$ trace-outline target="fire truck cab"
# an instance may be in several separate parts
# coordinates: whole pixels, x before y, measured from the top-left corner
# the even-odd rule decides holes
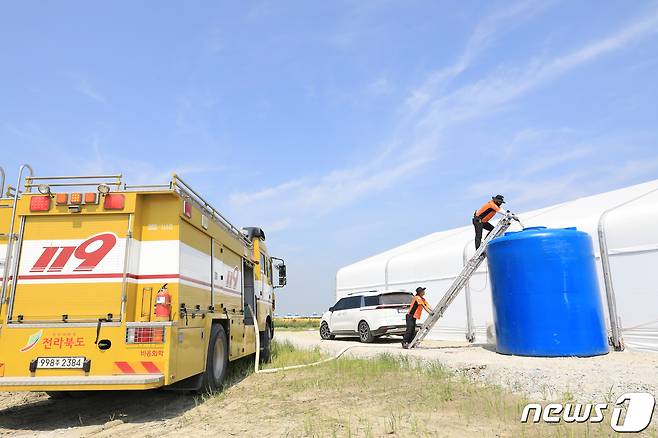
[[[186,390],[220,390],[230,362],[256,352],[254,318],[260,330],[261,358],[267,360],[273,333],[274,289],[286,284],[284,260],[270,256],[265,245],[265,233],[257,227],[238,229],[178,176],[163,185],[131,186],[121,183],[121,175],[36,177],[26,164],[19,171],[18,183],[0,201],[0,271],[3,285],[0,294],[0,391],[24,391],[136,390],[163,387]],[[25,172],[23,190],[19,190]]]

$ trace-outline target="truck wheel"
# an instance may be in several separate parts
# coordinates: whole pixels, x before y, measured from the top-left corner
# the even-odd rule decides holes
[[[261,346],[259,359],[261,363],[267,363],[271,362],[271,334],[272,332],[269,325],[268,323],[264,331],[260,333]]]
[[[62,399],[70,397],[70,393],[67,391],[47,391],[46,394],[52,399]]]
[[[369,343],[373,342],[374,338],[374,337],[366,321],[361,321],[359,324],[358,328],[359,334],[359,338],[360,342],[365,343]]]
[[[328,325],[328,323],[323,321],[320,326],[320,335],[323,340],[333,340],[336,336],[332,335]]]
[[[225,330],[221,324],[214,324],[212,327],[208,350],[206,369],[203,375],[200,392],[214,392],[222,389],[228,366],[228,343]]]

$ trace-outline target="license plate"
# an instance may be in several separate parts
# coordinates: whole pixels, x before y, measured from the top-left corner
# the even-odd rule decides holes
[[[82,369],[84,365],[85,359],[84,357],[38,357],[37,360],[37,369]]]
[[[405,313],[407,310],[403,308],[398,308],[397,311],[398,309],[398,313]]]

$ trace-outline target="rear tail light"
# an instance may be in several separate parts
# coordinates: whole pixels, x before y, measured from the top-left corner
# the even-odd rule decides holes
[[[30,202],[30,211],[49,211],[50,207],[50,203],[51,199],[49,195],[43,196],[35,196],[31,197]]]
[[[164,343],[165,339],[165,327],[128,327],[126,333],[126,343],[136,344],[151,343]]]
[[[85,204],[97,204],[98,202],[98,194],[93,192],[89,192],[84,194],[84,200]]]
[[[108,210],[119,210],[124,209],[125,203],[125,196],[122,194],[107,194],[104,199],[104,208]]]
[[[82,202],[82,194],[80,193],[71,193],[69,203],[72,204],[81,204]]]
[[[184,214],[187,218],[191,218],[192,216],[192,206],[190,202],[186,201],[184,201]]]
[[[56,196],[56,204],[59,205],[66,205],[68,202],[68,194],[66,193],[57,193]]]

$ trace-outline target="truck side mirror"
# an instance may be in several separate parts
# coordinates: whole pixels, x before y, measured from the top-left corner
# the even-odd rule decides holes
[[[285,263],[281,265],[280,264],[278,269],[279,275],[279,285],[281,286],[285,286],[287,282],[287,278],[286,276],[287,272]]]
[[[271,257],[271,259],[279,262],[281,262],[276,265],[275,265],[278,271],[278,285],[274,286],[274,288],[279,288],[284,287],[287,283],[287,279],[286,274],[287,274],[285,262],[283,259],[275,257]]]
[[[278,271],[278,284],[273,288],[280,288],[285,286],[287,282],[286,271],[286,265],[284,264],[280,264],[276,266]]]
[[[333,312],[334,311],[334,307],[332,305],[328,310],[331,312]]]

